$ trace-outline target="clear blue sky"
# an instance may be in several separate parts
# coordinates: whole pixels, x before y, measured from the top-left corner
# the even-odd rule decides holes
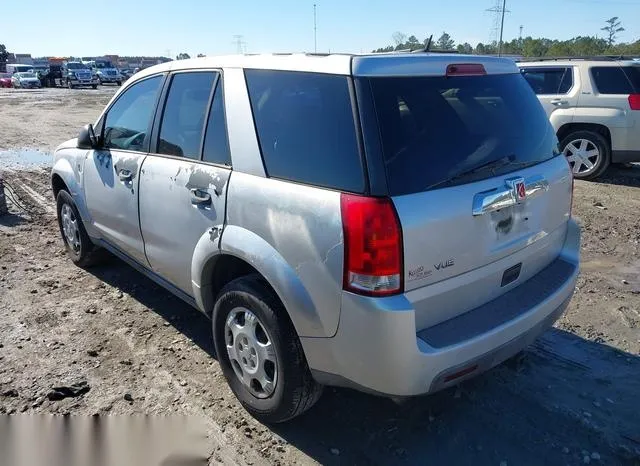
[[[175,55],[180,52],[214,54],[236,53],[233,35],[243,35],[247,52],[313,51],[313,0],[113,0],[82,2],[67,0],[9,1],[3,8],[0,40],[11,52],[30,53],[34,56],[53,55],[97,55],[108,54],[131,55]],[[446,30],[457,43],[468,42],[475,46],[478,42],[489,42],[492,16],[484,10],[493,6],[497,0],[450,0],[439,2],[432,0],[317,0],[318,51],[365,52],[392,43],[391,35],[396,31],[414,34],[421,40],[432,32],[436,38]],[[507,0],[507,8],[511,11],[505,18],[505,41],[518,37],[520,24],[524,26],[524,35],[566,39],[579,35],[603,35],[600,29],[608,17],[619,15],[626,29],[618,39],[626,42],[640,39],[640,0]]]

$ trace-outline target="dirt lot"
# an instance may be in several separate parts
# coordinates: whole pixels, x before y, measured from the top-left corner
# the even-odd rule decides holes
[[[11,206],[12,215],[0,217],[0,413],[144,414],[184,414],[205,421],[208,449],[202,462],[233,464],[514,464],[640,464],[640,168],[611,170],[599,183],[576,182],[574,213],[583,226],[583,265],[576,295],[562,320],[527,351],[523,359],[498,368],[455,389],[402,404],[346,390],[328,389],[319,404],[302,418],[283,426],[265,427],[249,417],[235,401],[215,360],[206,318],[116,259],[88,272],[75,267],[65,256],[57,227],[46,168],[23,162],[20,149],[40,149],[39,163],[46,166],[51,148],[76,134],[81,125],[94,120],[114,89],[94,90],[0,91],[0,173],[9,182],[26,211]],[[58,401],[54,387],[66,387],[76,395]]]

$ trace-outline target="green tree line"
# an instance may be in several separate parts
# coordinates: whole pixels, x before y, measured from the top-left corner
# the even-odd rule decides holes
[[[616,43],[618,33],[624,31],[617,16],[605,21],[606,26],[601,29],[607,35],[604,39],[596,36],[580,36],[567,40],[560,40],[528,37],[514,39],[503,43],[502,53],[512,55],[518,55],[526,57],[565,56],[627,55],[634,56],[640,56],[640,40],[629,43]],[[434,35],[430,48],[432,50],[446,50],[469,54],[498,54],[498,48],[496,43],[479,43],[474,46],[466,42],[457,44],[447,32],[442,32],[437,40]],[[409,36],[401,32],[397,32],[392,35],[393,44],[373,50],[374,54],[402,50],[416,50],[425,47],[429,40],[429,34],[422,42],[414,35]]]

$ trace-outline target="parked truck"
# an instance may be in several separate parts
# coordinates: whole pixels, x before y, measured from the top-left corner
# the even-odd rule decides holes
[[[84,62],[83,63],[88,66],[101,85],[108,83],[120,86],[124,80],[124,79],[117,67],[113,64],[111,60],[103,58],[97,58],[97,59]]]

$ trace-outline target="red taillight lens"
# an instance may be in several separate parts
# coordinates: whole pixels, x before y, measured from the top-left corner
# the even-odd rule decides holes
[[[390,199],[359,196],[342,193],[341,198],[341,207],[344,235],[344,289],[355,293],[373,296],[384,296],[402,292],[402,234],[400,224],[394,207]]]
[[[640,110],[640,94],[631,94],[629,97],[629,103],[632,111],[633,110]]]
[[[486,70],[482,64],[452,64],[447,66],[446,72],[446,76],[473,76],[486,75]]]

